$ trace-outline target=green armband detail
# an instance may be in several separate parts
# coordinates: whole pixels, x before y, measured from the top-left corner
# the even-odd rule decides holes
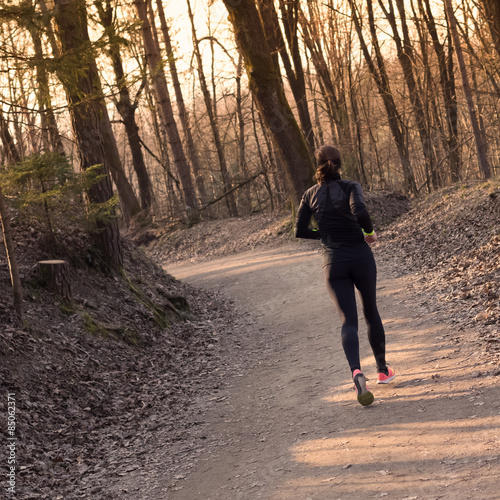
[[[362,228],[363,235],[366,236],[370,236],[374,235],[375,231],[373,229],[372,232],[368,233],[366,233]]]

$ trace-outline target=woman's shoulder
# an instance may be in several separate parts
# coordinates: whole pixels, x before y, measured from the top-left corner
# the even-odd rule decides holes
[[[360,183],[356,181],[347,179],[343,179],[339,181],[338,181],[345,193],[346,192],[350,192],[353,190],[360,192],[362,192],[362,188]]]
[[[305,191],[304,196],[305,197],[309,198],[314,195],[318,192],[322,185],[322,184],[319,184],[319,183],[312,186]]]

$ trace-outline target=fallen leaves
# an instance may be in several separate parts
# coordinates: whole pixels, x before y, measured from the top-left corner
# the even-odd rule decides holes
[[[139,250],[125,240],[125,265],[128,281],[118,277],[106,277],[91,268],[72,267],[72,286],[75,302],[71,310],[62,312],[60,302],[49,292],[31,287],[26,295],[26,316],[32,327],[25,331],[13,326],[13,318],[0,307],[0,324],[6,325],[0,336],[0,385],[2,392],[15,391],[19,413],[16,435],[23,443],[16,497],[20,500],[40,498],[94,498],[119,499],[122,480],[146,465],[158,443],[150,442],[155,432],[161,432],[163,447],[182,441],[188,428],[196,424],[188,419],[187,411],[195,396],[214,389],[224,376],[225,368],[220,359],[220,345],[230,338],[235,327],[236,315],[230,302],[217,293],[186,286],[166,274]],[[155,303],[161,311],[169,311],[172,304],[190,308],[183,321],[164,314],[171,327],[161,328],[150,305]],[[86,331],[81,311],[85,311],[100,328],[98,334]],[[175,478],[176,467],[167,456],[163,464]],[[29,276],[30,259],[23,262],[25,276]],[[0,412],[4,413],[5,400],[0,400]],[[32,252],[30,256],[35,263],[39,256]],[[0,306],[8,299],[2,294]],[[225,397],[217,396],[216,401],[224,401]]]
[[[472,182],[449,187],[434,193],[421,201],[409,212],[383,232],[377,251],[390,253],[397,261],[397,272],[404,274],[414,273],[416,279],[413,285],[415,293],[423,299],[422,304],[430,311],[448,311],[448,322],[459,332],[471,327],[478,327],[489,352],[498,352],[500,358],[500,346],[497,342],[500,331],[500,197],[489,195],[498,192],[498,180],[487,183]],[[433,297],[429,301],[430,291]]]

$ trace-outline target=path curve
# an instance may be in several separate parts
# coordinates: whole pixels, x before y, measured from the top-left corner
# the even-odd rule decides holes
[[[218,393],[216,402],[205,416],[204,449],[193,472],[178,480],[176,488],[157,498],[173,500],[328,500],[401,499],[500,500],[500,390],[498,377],[488,376],[486,368],[479,365],[480,355],[460,343],[449,324],[436,322],[435,315],[416,303],[411,293],[411,277],[401,278],[391,274],[390,261],[377,256],[379,268],[378,294],[380,311],[386,328],[388,345],[387,360],[400,374],[392,386],[375,385],[376,372],[366,337],[364,322],[360,319],[362,365],[376,398],[372,406],[364,408],[357,403],[340,343],[338,318],[324,287],[319,253],[307,245],[295,244],[275,249],[260,249],[203,263],[167,266],[166,270],[177,278],[192,284],[221,289],[254,321],[240,347],[248,351],[247,363],[237,368],[228,387]]]

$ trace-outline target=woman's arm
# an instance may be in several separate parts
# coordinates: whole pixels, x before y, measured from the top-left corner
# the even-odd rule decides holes
[[[370,216],[366,208],[363,196],[361,187],[359,183],[354,183],[350,193],[350,206],[351,212],[355,218],[358,223],[361,227],[366,235],[371,235],[374,231]]]
[[[309,206],[306,201],[302,198],[297,214],[295,238],[316,239],[320,239],[320,233],[318,230],[310,229],[309,224],[312,214],[311,210]]]

